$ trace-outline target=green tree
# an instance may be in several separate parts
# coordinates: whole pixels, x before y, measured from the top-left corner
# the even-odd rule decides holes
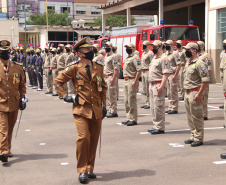
[[[48,25],[59,25],[66,26],[67,24],[67,12],[62,13],[58,14],[53,10],[48,10]],[[46,12],[42,14],[37,13],[34,15],[32,15],[28,18],[31,20],[27,21],[26,20],[26,24],[31,25],[45,25],[47,24],[46,17]],[[70,17],[69,16],[68,21],[69,25],[71,25],[72,18]]]
[[[125,15],[107,15],[106,18],[106,26],[116,27],[120,26],[118,27],[121,27],[127,26],[127,20]],[[95,23],[91,25],[94,26],[102,26],[102,17],[98,17],[93,19]],[[135,25],[135,18],[131,17],[131,25]]]

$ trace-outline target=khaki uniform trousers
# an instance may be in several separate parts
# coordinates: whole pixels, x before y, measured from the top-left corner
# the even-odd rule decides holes
[[[179,103],[178,96],[178,82],[174,83],[172,79],[174,75],[175,74],[170,74],[168,78],[167,85],[167,94],[169,102],[168,110],[178,111],[178,101]]]
[[[107,86],[107,102],[109,106],[109,113],[117,114],[117,94],[116,90],[117,82],[116,83],[117,79],[118,78],[116,78],[113,86],[110,85],[110,82],[113,78],[113,76],[107,76],[109,77],[105,77],[105,79]]]
[[[68,94],[70,95],[75,94],[74,90],[75,92],[74,86],[72,80],[70,80],[67,82],[68,90]]]
[[[161,87],[160,86],[160,83],[156,84],[153,84],[153,86],[150,82],[149,86],[150,100],[150,106],[153,119],[152,118],[154,126],[152,127],[155,129],[161,130],[165,130],[165,96],[166,90],[164,87],[161,96],[157,96],[157,88]]]
[[[226,97],[224,97],[224,108],[225,106],[224,111],[224,116],[225,126],[226,124]]]
[[[95,116],[93,112],[93,118],[91,119],[85,118],[81,116],[77,115],[74,115],[74,118],[76,125],[77,130],[78,138],[76,142],[76,146],[77,164],[77,169],[78,173],[87,173],[88,171],[93,172],[94,168],[95,159],[97,146],[100,133],[102,120],[100,119],[95,119]]]
[[[203,117],[208,117],[208,101],[209,87],[209,83],[203,93]]]
[[[149,75],[149,71],[142,71],[142,79],[143,89],[145,97],[145,105],[150,106],[149,93],[149,80],[148,82]]]
[[[11,144],[13,132],[13,129],[17,119],[18,111],[14,111],[12,112],[0,112],[0,154],[4,154],[9,155],[11,148]]]
[[[221,83],[223,86],[223,79],[224,75],[222,71],[220,69],[220,77]]]
[[[68,94],[68,89],[67,84],[66,82],[63,86],[64,89],[67,94]],[[59,71],[58,72],[58,77],[63,71],[65,70],[61,70]]]
[[[134,79],[127,79],[129,80],[125,80],[124,87],[124,100],[126,112],[126,116],[128,121],[133,121],[137,122],[138,118],[137,105],[137,90],[133,90],[132,85],[134,81]]]
[[[58,70],[56,69],[52,69],[53,82],[58,75]],[[55,86],[54,86],[53,90],[54,88],[53,93],[56,94],[57,94]]]
[[[119,78],[117,76],[116,87],[117,99],[118,101],[119,95],[119,85],[118,80]]]
[[[184,98],[184,89],[183,85],[184,79],[184,71],[183,73],[184,69],[184,66],[182,66],[178,74],[178,96]]]
[[[44,69],[44,72],[46,79],[47,88],[47,92],[53,92],[53,75],[49,75],[49,73],[50,69]]]
[[[189,126],[191,131],[191,136],[190,140],[203,142],[204,132],[204,128],[203,111],[203,102],[202,102],[198,105],[194,99],[196,94],[197,94],[197,91],[186,92],[186,89],[185,92],[185,106],[187,115],[188,123]]]

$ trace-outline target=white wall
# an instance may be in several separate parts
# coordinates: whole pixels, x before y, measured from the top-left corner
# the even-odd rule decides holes
[[[210,8],[215,8],[221,6],[225,6],[226,5],[226,1],[224,0],[210,0]]]

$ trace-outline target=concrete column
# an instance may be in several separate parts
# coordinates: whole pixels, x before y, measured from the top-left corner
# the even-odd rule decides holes
[[[104,14],[104,10],[102,10],[102,36],[104,36],[106,32],[105,28],[106,26],[106,15]]]
[[[130,8],[127,8],[127,26],[131,26],[131,13]]]
[[[160,21],[164,19],[163,14],[163,0],[159,0],[159,24],[160,26]]]

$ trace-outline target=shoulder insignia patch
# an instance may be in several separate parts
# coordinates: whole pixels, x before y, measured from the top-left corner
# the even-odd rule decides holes
[[[17,65],[23,66],[22,65],[24,64],[20,63],[14,61],[13,63]]]
[[[168,63],[168,59],[166,57],[164,60],[165,65],[169,64]]]
[[[66,66],[71,66],[78,63],[78,61],[74,61],[70,63]]]
[[[205,65],[201,65],[200,67],[202,71],[203,69],[203,72],[206,68]]]
[[[207,61],[210,61],[210,56],[208,56],[206,57]]]

